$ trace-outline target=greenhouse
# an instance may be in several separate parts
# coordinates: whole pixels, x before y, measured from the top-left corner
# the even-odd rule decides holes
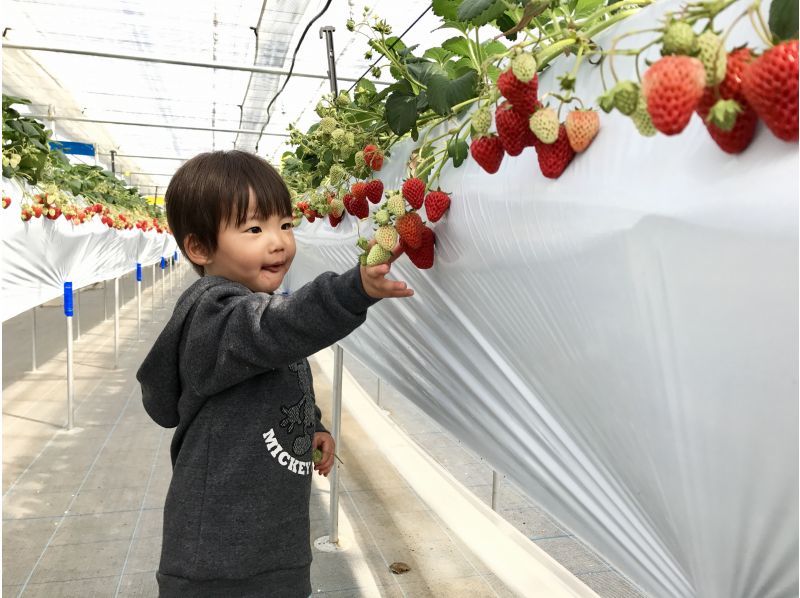
[[[289,1],[7,0],[3,5],[3,175],[0,213],[3,437],[2,595],[26,597],[419,597],[788,598],[799,594],[798,445],[798,9],[791,0],[579,0]]]

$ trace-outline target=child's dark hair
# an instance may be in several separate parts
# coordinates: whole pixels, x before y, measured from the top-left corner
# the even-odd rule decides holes
[[[256,200],[256,213],[258,217],[266,219],[274,215],[291,217],[292,211],[290,193],[279,173],[265,160],[253,154],[237,150],[202,153],[190,159],[175,172],[166,191],[165,200],[168,222],[180,249],[186,256],[185,243],[187,235],[192,234],[207,251],[214,252],[217,248],[217,238],[220,227],[230,223],[241,226],[247,218],[251,188]],[[192,264],[196,271],[203,276],[203,266]]]

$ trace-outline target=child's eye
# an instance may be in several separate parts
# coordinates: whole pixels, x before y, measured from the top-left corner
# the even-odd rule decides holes
[[[284,222],[282,225],[282,230],[291,230],[293,227],[292,223],[290,222]]]
[[[257,226],[255,226],[248,228],[247,231],[255,234],[259,233],[262,231],[261,227]]]

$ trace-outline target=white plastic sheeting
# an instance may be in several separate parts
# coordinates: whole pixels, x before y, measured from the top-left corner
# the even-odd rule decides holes
[[[110,229],[96,218],[77,227],[62,217],[55,220],[43,218],[23,222],[20,218],[20,200],[24,192],[18,183],[3,178],[3,192],[13,199],[9,209],[0,210],[0,247],[2,254],[0,265],[0,290],[2,297],[0,304],[0,321],[4,321],[34,307],[63,295],[65,282],[72,282],[74,291],[94,283],[119,277],[136,269],[136,264],[149,265],[174,255],[177,245],[172,235],[150,231]],[[38,193],[34,188],[29,193]]]
[[[472,161],[442,174],[441,187],[453,194],[451,211],[436,226],[436,264],[431,271],[417,271],[404,256],[393,265],[393,273],[417,291],[412,299],[384,301],[371,309],[367,322],[341,345],[523,489],[557,519],[650,595],[661,597],[760,598],[798,596],[798,147],[777,140],[762,126],[752,146],[738,158],[720,152],[696,118],[680,137],[640,138],[627,118],[603,116],[603,131],[585,155],[579,156],[557,181],[540,176],[533,148],[505,161],[497,175],[486,174]],[[320,220],[297,229],[298,251],[287,285],[292,290],[324,270],[342,271],[356,263],[354,220],[350,216],[337,230]],[[389,190],[400,186],[410,145],[397,148],[379,174]],[[583,69],[578,89],[586,99],[600,95],[598,72]],[[626,21],[626,29],[645,29],[673,2]],[[565,62],[542,77],[541,90],[556,88],[554,77],[572,66]],[[754,34],[736,30],[728,45],[738,44]],[[617,69],[624,72],[629,64],[618,59]]]

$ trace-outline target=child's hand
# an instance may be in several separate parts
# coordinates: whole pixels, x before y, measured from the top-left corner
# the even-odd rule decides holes
[[[332,436],[326,432],[315,432],[312,441],[312,451],[319,449],[322,454],[321,460],[314,464],[314,469],[320,474],[327,477],[331,470],[334,463],[335,442]]]
[[[406,282],[391,280],[386,278],[390,270],[391,263],[404,252],[398,244],[392,251],[392,256],[388,263],[366,267],[361,265],[361,274],[362,284],[365,291],[370,297],[378,299],[389,298],[411,297],[415,292],[411,289],[407,288]],[[374,240],[370,243],[369,247],[373,246]]]

